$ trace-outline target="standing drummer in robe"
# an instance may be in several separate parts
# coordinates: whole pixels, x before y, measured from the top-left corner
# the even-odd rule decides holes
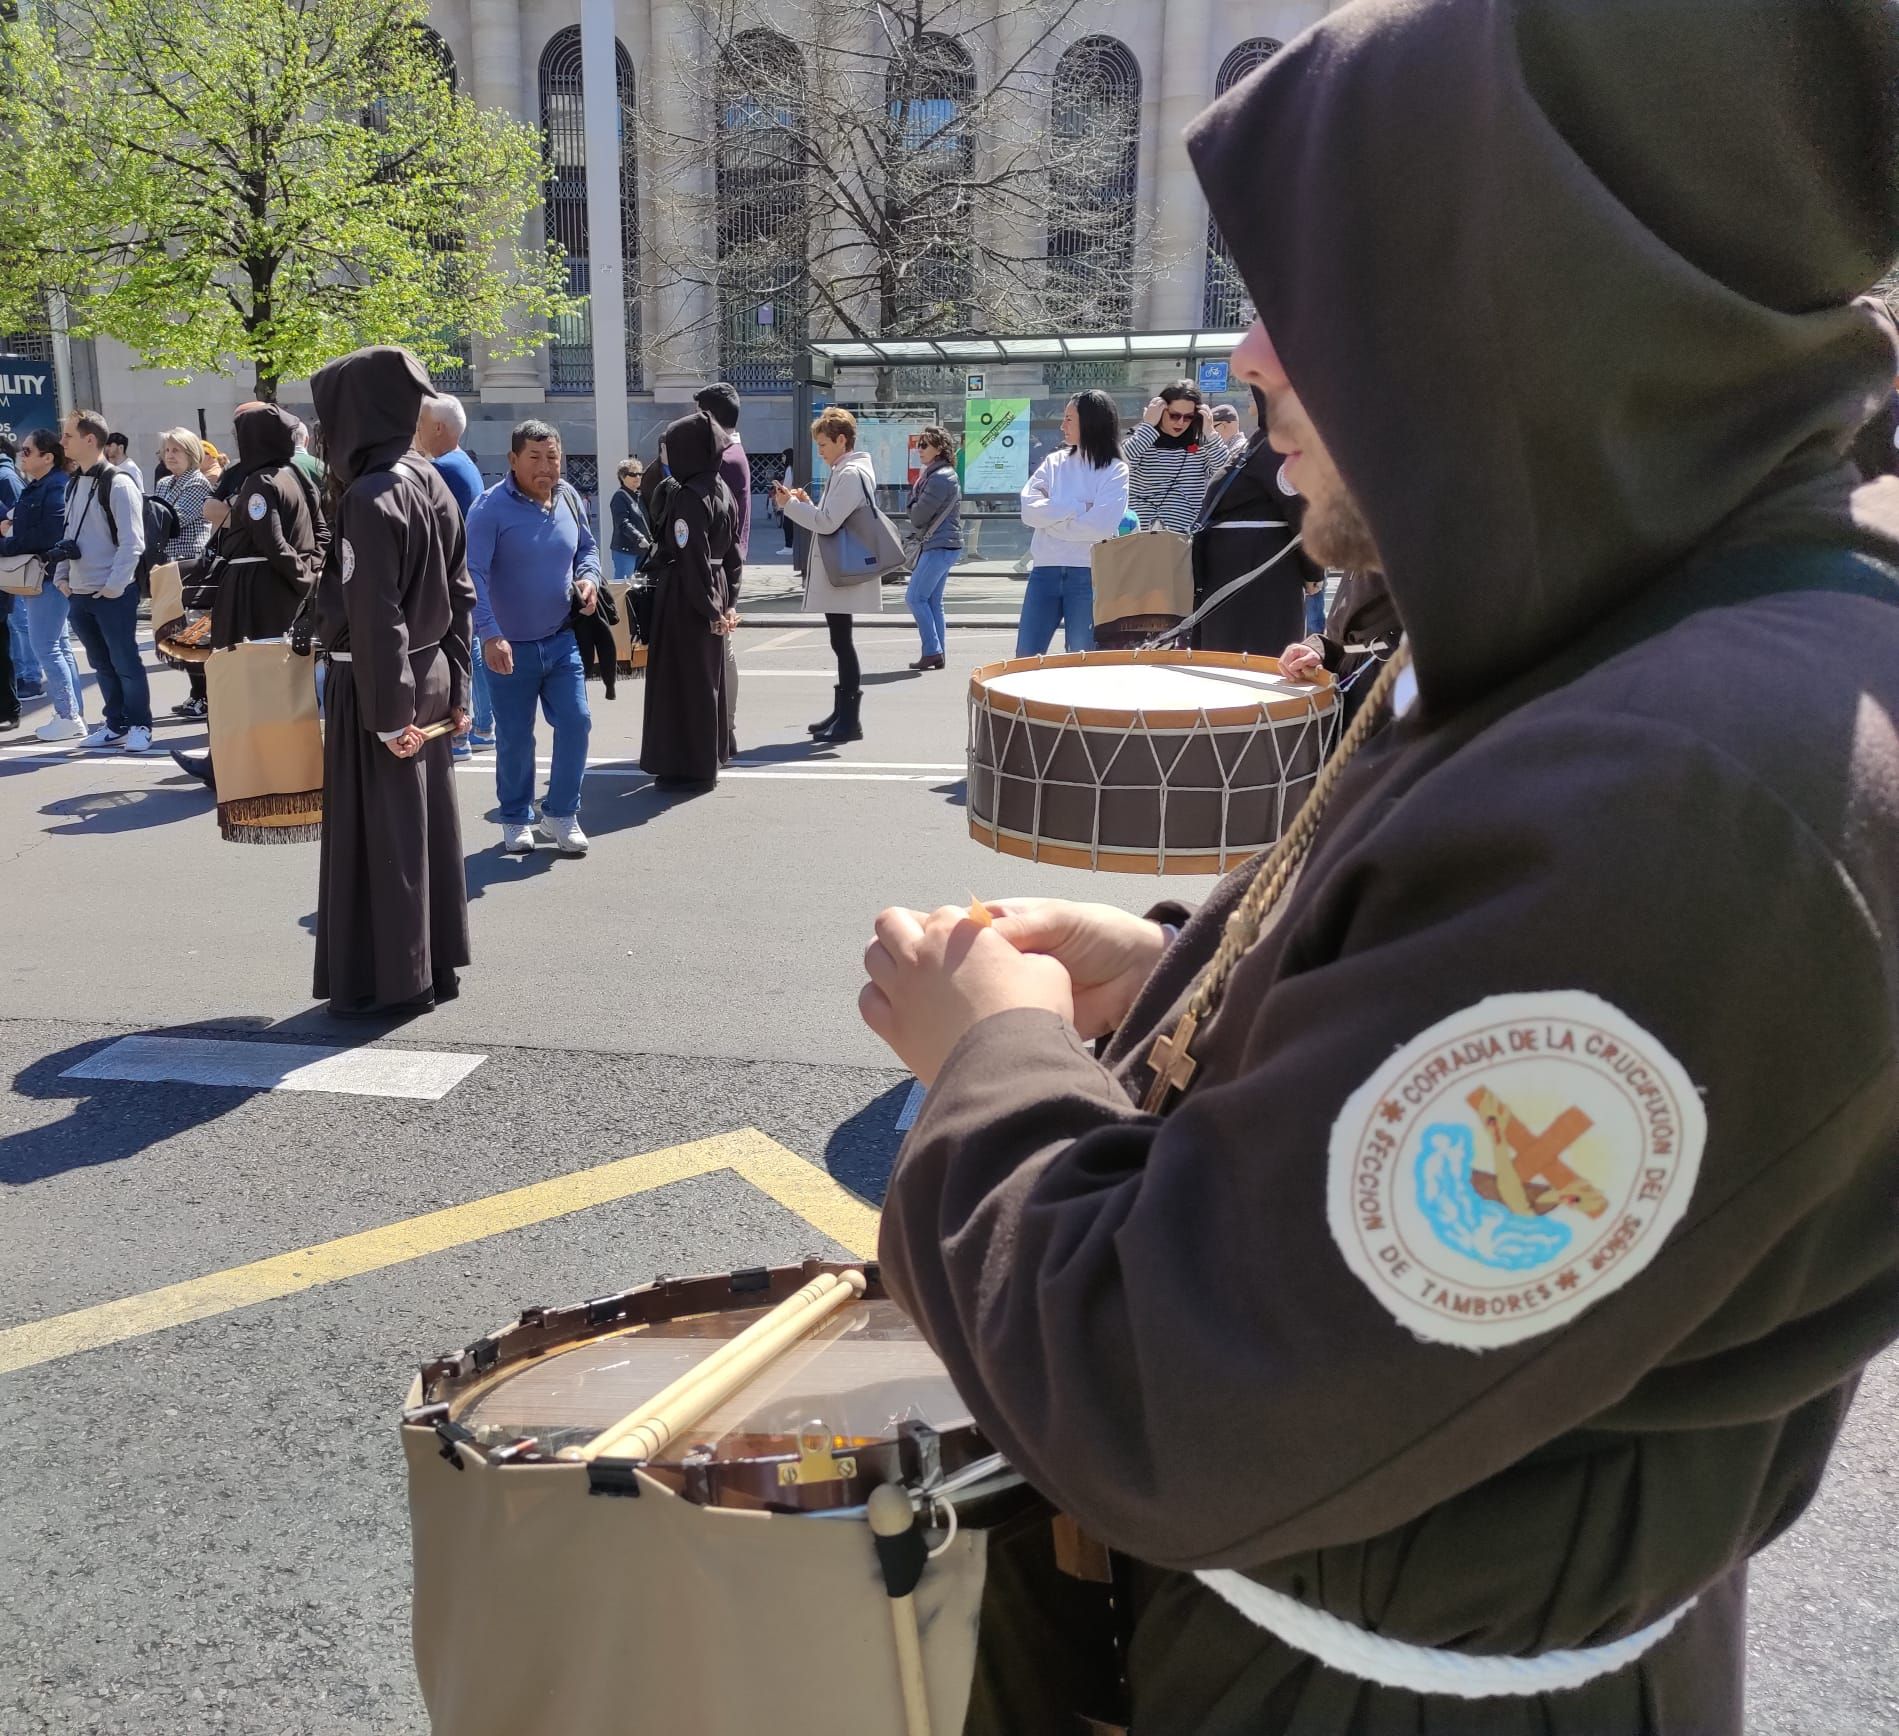
[[[327,658],[323,817],[314,992],[341,1015],[423,1011],[458,994],[457,969],[469,962],[466,886],[449,735],[426,737],[423,730],[452,718],[457,733],[467,732],[473,590],[467,571],[461,512],[435,466],[413,448],[418,413],[432,386],[417,360],[400,348],[373,346],[325,366],[311,380],[335,497],[333,542],[317,591],[317,631]]]
[[[661,789],[710,789],[733,747],[725,644],[735,622],[726,585],[726,559],[735,532],[736,510],[720,469],[721,436],[710,415],[702,410],[668,425],[659,452],[668,472],[653,495],[653,626],[648,658],[640,763]]]
[[[1811,1501],[1865,1364],[1899,1332],[1899,484],[1858,481],[1846,449],[1890,382],[1890,346],[1857,297],[1899,250],[1899,23],[1882,0],[1819,7],[1369,0],[1328,15],[1189,129],[1191,156],[1260,315],[1232,366],[1265,393],[1316,561],[1383,571],[1408,635],[1289,845],[1226,880],[1198,913],[1026,901],[986,928],[954,909],[880,916],[862,1012],[930,1090],[893,1173],[881,1223],[882,1276],[944,1359],[979,1424],[1025,1476],[1116,1552],[1135,1729],[1143,1736],[1740,1736],[1747,1562]]]

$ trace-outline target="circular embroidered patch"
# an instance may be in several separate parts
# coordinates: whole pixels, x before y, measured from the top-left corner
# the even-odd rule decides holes
[[[261,522],[266,516],[269,509],[267,501],[260,495],[254,494],[250,497],[247,510],[249,518],[254,522]]]
[[[1479,1351],[1514,1343],[1560,1327],[1633,1278],[1651,1262],[1689,1205],[1706,1139],[1706,1111],[1687,1073],[1661,1043],[1615,1007],[1581,991],[1496,996],[1439,1022],[1399,1050],[1351,1096],[1334,1125],[1329,1150],[1327,1223],[1346,1263],[1391,1316],[1422,1338]]]
[[[684,549],[689,541],[689,529],[683,519],[676,518],[673,527],[673,537],[677,547]]]
[[[347,584],[352,579],[355,566],[355,558],[352,545],[346,538],[340,541],[340,574],[342,583]]]

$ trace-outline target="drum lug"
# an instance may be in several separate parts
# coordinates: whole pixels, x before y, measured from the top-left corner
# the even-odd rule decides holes
[[[942,1478],[940,1433],[925,1422],[912,1420],[899,1425],[899,1467],[904,1480],[910,1488],[926,1492]]]
[[[642,1493],[635,1472],[638,1461],[596,1459],[587,1463],[589,1494],[596,1495],[637,1498]]]
[[[771,1273],[767,1267],[757,1266],[733,1271],[728,1278],[730,1293],[741,1294],[769,1288]]]
[[[495,1365],[499,1356],[499,1343],[493,1336],[480,1339],[467,1347],[466,1353],[471,1360],[476,1373],[484,1373]]]
[[[777,1479],[779,1486],[786,1487],[854,1479],[857,1474],[857,1458],[851,1454],[837,1454],[829,1445],[833,1435],[821,1419],[813,1419],[798,1433],[798,1458],[778,1464]]]
[[[444,1414],[434,1422],[433,1429],[441,1443],[440,1455],[458,1471],[465,1469],[457,1449],[457,1443],[475,1443],[478,1439],[473,1432]]]

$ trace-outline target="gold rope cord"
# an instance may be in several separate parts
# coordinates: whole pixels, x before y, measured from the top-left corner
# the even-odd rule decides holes
[[[1227,920],[1221,940],[1172,1035],[1160,1042],[1169,1059],[1155,1069],[1156,1077],[1143,1107],[1157,1112],[1171,1089],[1183,1089],[1195,1070],[1187,1051],[1195,1031],[1214,1013],[1232,970],[1257,942],[1267,920],[1287,890],[1308,853],[1326,807],[1342,775],[1381,718],[1399,675],[1410,663],[1410,644],[1402,642],[1380,671],[1362,707],[1323,768],[1293,822],[1272,849],[1243,898]]]

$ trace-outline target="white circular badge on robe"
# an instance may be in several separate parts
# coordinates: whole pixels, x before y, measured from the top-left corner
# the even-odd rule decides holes
[[[269,509],[268,504],[263,496],[254,494],[250,498],[248,508],[248,516],[254,522],[261,522],[266,516]]]
[[[673,525],[673,534],[676,546],[681,549],[686,548],[690,534],[688,526],[682,518],[676,518]]]
[[[1422,1338],[1479,1351],[1513,1344],[1562,1326],[1631,1280],[1652,1262],[1689,1205],[1706,1141],[1706,1109],[1685,1070],[1655,1037],[1607,1002],[1578,990],[1490,998],[1435,1024],[1396,1052],[1349,1099],[1333,1127],[1328,1166],[1328,1224],[1347,1266],[1396,1320]]]
[[[353,547],[346,538],[340,541],[340,567],[341,583],[348,584],[353,576],[355,561]]]

